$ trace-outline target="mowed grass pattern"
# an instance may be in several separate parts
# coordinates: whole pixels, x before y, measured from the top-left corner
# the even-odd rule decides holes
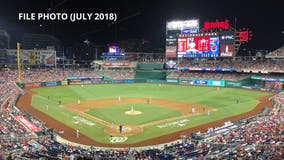
[[[125,113],[126,111],[130,111],[131,109],[132,104],[125,104],[114,106],[99,108],[92,109],[86,112],[86,113],[104,120],[110,123],[121,124],[143,124],[151,122],[165,119],[174,117],[181,116],[181,113],[177,110],[156,106],[149,104],[138,103],[138,104],[133,105],[134,110],[140,111],[143,113],[139,115],[126,115]]]
[[[94,99],[99,99],[118,98],[119,95],[122,98],[126,97],[131,98],[150,98],[148,97],[163,99],[167,99],[201,104],[210,106],[217,109],[217,111],[213,112],[208,116],[204,114],[188,118],[190,120],[189,123],[181,127],[173,126],[161,129],[155,126],[148,127],[144,128],[144,132],[140,134],[129,137],[125,143],[129,144],[145,140],[145,139],[152,138],[195,126],[246,112],[251,110],[259,103],[256,98],[271,94],[269,93],[249,90],[230,88],[221,88],[217,91],[216,87],[186,86],[181,85],[155,84],[138,84],[114,84],[92,85],[86,85],[82,87],[78,85],[37,88],[33,89],[37,94],[32,97],[32,106],[41,111],[75,129],[79,129],[81,133],[82,133],[97,141],[104,143],[109,143],[109,135],[105,134],[103,130],[105,127],[97,123],[96,125],[91,127],[85,124],[73,124],[73,118],[76,114],[61,107],[58,103],[59,99],[63,104],[77,103],[78,98],[82,101]],[[122,123],[126,121],[126,116],[119,115],[120,113],[101,108],[98,117],[105,120],[110,121],[115,120],[107,117],[111,115]],[[161,116],[167,115],[168,110],[160,109],[161,110],[151,113],[155,115],[158,111]],[[148,116],[143,116],[144,120],[136,123],[142,123],[154,120],[152,119],[147,119]],[[238,99],[239,103],[235,103]],[[46,106],[48,103],[48,111]],[[157,108],[161,106],[153,106]],[[111,107],[118,107],[116,106],[108,106]],[[175,113],[174,111],[169,114]],[[111,114],[107,112],[112,112]]]

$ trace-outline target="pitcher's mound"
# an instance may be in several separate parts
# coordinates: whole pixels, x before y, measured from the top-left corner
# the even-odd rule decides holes
[[[128,115],[138,115],[143,113],[140,111],[135,111],[137,110],[133,111],[126,111],[125,114]]]

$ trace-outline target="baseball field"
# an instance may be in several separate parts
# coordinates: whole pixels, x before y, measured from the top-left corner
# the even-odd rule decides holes
[[[268,97],[270,93],[241,89],[177,85],[161,84],[147,84],[140,83],[136,84],[114,84],[92,85],[79,85],[50,87],[27,89],[27,94],[20,98],[18,104],[21,108],[34,115],[38,118],[46,122],[47,126],[55,129],[61,133],[64,138],[80,143],[107,146],[117,144],[122,146],[138,144],[149,140],[153,140],[168,135],[185,132],[190,128],[195,128],[201,125],[208,124],[219,121],[219,125],[229,118],[251,112],[260,102],[261,97]],[[25,106],[31,105],[32,110],[21,106],[21,103]],[[30,96],[30,100],[25,103],[23,101],[29,98],[24,96]]]

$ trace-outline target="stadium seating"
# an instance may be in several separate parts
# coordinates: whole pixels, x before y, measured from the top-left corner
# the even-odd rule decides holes
[[[75,159],[164,159],[168,160],[175,159],[284,159],[284,145],[283,141],[284,137],[284,90],[270,99],[276,102],[272,111],[267,116],[259,115],[239,121],[234,128],[225,128],[223,132],[218,132],[214,129],[209,132],[198,135],[203,139],[199,140],[195,139],[195,135],[188,136],[177,141],[163,146],[154,146],[146,148],[128,148],[120,150],[116,150],[96,147],[85,148],[78,146],[73,146],[59,143],[53,139],[54,135],[54,131],[46,129],[42,122],[36,120],[32,116],[22,112],[15,106],[10,106],[18,94],[25,94],[16,84],[17,78],[17,73],[14,69],[7,71],[0,71],[0,103],[1,107],[0,126],[0,159],[62,159],[66,158]],[[73,70],[62,70],[58,69],[48,70],[36,70],[30,69],[23,72],[23,82],[32,82],[47,81],[64,80],[68,76],[74,75],[81,76],[92,76],[104,74],[113,75],[118,79],[128,77],[133,78],[135,73],[122,72],[123,77],[118,73],[114,74],[117,70],[103,72],[105,71]],[[235,80],[245,78],[247,74],[204,73],[174,72],[168,77],[197,77]],[[37,126],[45,130],[45,134],[39,136],[31,134],[12,117],[16,115],[23,115]],[[156,69],[161,66],[156,65],[146,66],[144,64],[140,67],[144,68],[143,77],[150,68],[154,75]],[[264,67],[269,66],[268,68],[273,69],[273,62],[263,62]],[[213,66],[209,64],[193,64],[199,66]],[[279,68],[284,67],[281,65],[276,67]],[[224,62],[225,66],[230,65]],[[157,74],[152,77],[157,78]],[[216,65],[221,64],[219,61]],[[253,65],[259,65],[254,63]]]
[[[264,57],[268,58],[284,58],[284,46],[282,47],[281,47],[271,52]]]

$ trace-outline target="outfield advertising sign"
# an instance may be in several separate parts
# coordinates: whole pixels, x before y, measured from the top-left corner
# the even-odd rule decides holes
[[[198,79],[184,78],[180,78],[179,83],[182,84],[198,85],[211,86],[225,86],[225,81],[223,80],[214,80]]]
[[[69,76],[67,79],[69,83],[69,84],[73,85],[71,84],[97,84],[102,82],[103,81],[103,77],[101,76]]]
[[[134,83],[134,79],[124,79],[123,82],[126,83]]]
[[[242,87],[242,83],[238,81],[226,81],[226,86],[229,87]]]
[[[70,85],[82,85],[83,83],[84,82],[79,79],[70,79],[69,82]]]
[[[40,87],[41,87],[41,83],[25,83],[25,87],[27,88]]]
[[[194,79],[193,84],[198,85],[208,85],[208,81],[206,80],[195,80]]]
[[[41,86],[56,86],[61,85],[61,81],[52,81],[48,82],[41,82]]]
[[[176,78],[169,78],[165,81],[167,81],[167,83],[178,83],[178,79]]]
[[[61,81],[61,85],[68,85],[68,83],[65,79],[64,81]]]
[[[48,86],[57,86],[58,85],[56,81],[51,81],[53,82],[45,82],[45,85]]]
[[[180,84],[192,84],[192,81],[191,80],[187,80],[183,79],[184,80],[180,80]]]
[[[218,80],[209,80],[208,83],[209,86],[225,86],[225,81],[221,80],[220,81]]]
[[[270,78],[255,76],[251,76],[251,79],[257,80],[268,81],[275,81],[284,82],[284,78]]]

